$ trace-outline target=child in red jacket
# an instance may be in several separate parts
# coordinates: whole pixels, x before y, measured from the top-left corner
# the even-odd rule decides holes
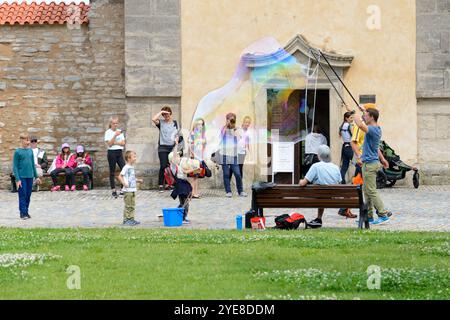
[[[68,143],[64,143],[61,147],[61,153],[57,156],[55,160],[55,164],[56,168],[50,173],[53,183],[53,188],[52,186],[51,191],[59,191],[60,187],[57,183],[57,178],[59,173],[64,172],[66,177],[65,191],[74,191],[75,189],[73,170],[74,165],[73,160],[72,154],[70,152],[70,147]]]
[[[82,172],[83,176],[83,190],[88,192],[89,179],[89,175],[92,169],[92,161],[89,153],[85,151],[84,147],[82,145],[78,145],[76,149],[76,154],[73,154],[69,162],[73,165],[73,180],[75,179],[75,174],[78,172]],[[75,183],[73,182],[72,189]]]

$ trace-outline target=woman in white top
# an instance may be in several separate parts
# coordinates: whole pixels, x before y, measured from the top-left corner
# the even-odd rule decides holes
[[[342,139],[343,143],[341,154],[341,171],[340,169],[342,180],[342,184],[345,184],[345,176],[349,167],[349,165],[353,157],[353,151],[351,146],[352,130],[352,123],[354,119],[353,112],[345,112],[343,122],[339,129],[339,135]]]
[[[244,116],[241,131],[241,136],[238,142],[238,161],[242,180],[243,178],[243,167],[245,160],[246,156],[250,151],[250,132],[249,128],[251,124],[251,120],[250,116]]]
[[[205,121],[201,118],[195,119],[195,121],[192,129],[189,136],[188,140],[190,156],[191,159],[195,159],[200,161],[200,162],[204,161],[204,151],[206,146],[205,127]],[[193,176],[191,184],[193,189],[192,194],[192,198],[200,198],[198,187],[198,174]]]
[[[118,127],[119,121],[118,117],[113,116],[115,117],[111,117],[109,124],[109,129],[105,132],[104,139],[108,146],[107,157],[109,166],[110,176],[110,186],[113,191],[112,193],[113,197],[117,198],[117,192],[115,184],[115,173],[116,163],[119,167],[121,171],[125,165],[125,161],[123,155],[123,150],[125,146],[126,142],[124,134]]]

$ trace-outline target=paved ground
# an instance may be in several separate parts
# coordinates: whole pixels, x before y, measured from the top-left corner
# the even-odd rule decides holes
[[[111,197],[109,189],[99,189],[86,192],[81,191],[52,193],[47,191],[33,192],[30,210],[31,220],[19,220],[17,194],[6,191],[0,191],[0,226],[15,227],[111,227],[120,226],[122,220],[123,198],[115,199]],[[389,223],[373,228],[386,230],[409,230],[450,231],[450,186],[424,186],[417,189],[413,189],[405,187],[398,187],[380,190],[383,199],[387,208],[395,213]],[[191,225],[182,228],[209,229],[228,229],[235,228],[235,216],[246,212],[250,207],[251,198],[240,198],[235,196],[231,199],[225,198],[223,190],[203,190],[201,199],[195,199],[191,201],[190,215]],[[162,208],[169,207],[174,207],[179,203],[169,196],[169,192],[159,193],[155,191],[138,191],[136,218],[142,222],[140,227],[155,228],[163,227],[158,218]],[[324,227],[356,227],[355,219],[346,219],[337,215],[337,209],[326,209],[324,219]],[[274,216],[284,213],[300,212],[304,214],[308,220],[314,218],[316,209],[266,209],[267,225],[274,226]]]

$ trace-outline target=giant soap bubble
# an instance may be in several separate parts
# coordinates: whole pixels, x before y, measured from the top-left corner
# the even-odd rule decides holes
[[[306,101],[305,95],[300,89],[306,89],[308,76],[315,73],[307,63],[301,63],[292,55],[285,51],[274,38],[268,37],[255,42],[244,50],[238,63],[232,79],[222,87],[205,95],[198,104],[192,119],[192,126],[200,119],[204,119],[205,125],[204,139],[206,143],[204,150],[205,158],[209,159],[211,155],[221,149],[227,114],[232,113],[236,114],[236,127],[241,128],[244,119],[251,119],[249,139],[249,146],[253,151],[253,161],[257,162],[258,152],[276,139],[278,141],[292,142],[296,143],[304,139],[307,133],[311,131],[313,112],[313,101]]]

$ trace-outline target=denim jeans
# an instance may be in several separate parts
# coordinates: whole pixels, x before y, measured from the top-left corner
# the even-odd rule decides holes
[[[22,178],[21,181],[21,186],[18,190],[19,200],[19,207],[20,217],[23,217],[28,215],[28,209],[29,207],[32,190],[33,184],[33,178]]]
[[[241,175],[237,157],[231,158],[231,162],[229,156],[227,160],[225,155],[223,158],[222,171],[223,169],[223,175],[225,190],[227,193],[231,193],[231,188],[230,184],[231,176],[231,171],[235,177],[237,189],[240,195],[243,191],[243,187]]]
[[[349,165],[353,157],[353,151],[351,147],[350,143],[344,143],[342,147],[341,156],[341,164],[342,162],[341,170],[342,184],[346,184],[345,177],[349,167]]]

